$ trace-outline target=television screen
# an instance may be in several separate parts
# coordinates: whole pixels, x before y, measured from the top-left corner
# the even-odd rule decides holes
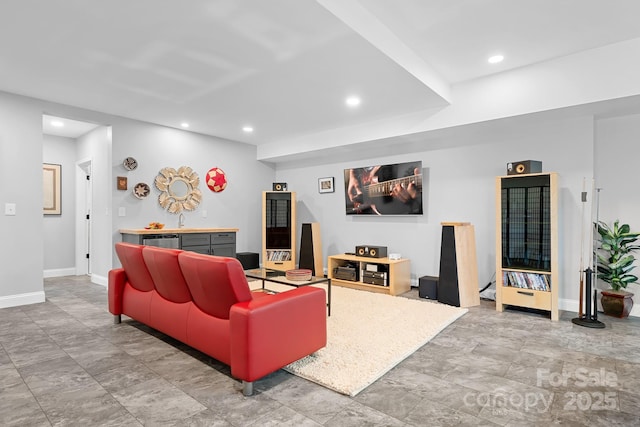
[[[422,194],[422,161],[403,163],[352,168],[344,170],[346,215],[423,215]]]

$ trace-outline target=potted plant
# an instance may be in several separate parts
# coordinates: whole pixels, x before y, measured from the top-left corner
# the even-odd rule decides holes
[[[635,267],[635,257],[633,252],[640,249],[640,245],[634,244],[640,236],[638,232],[631,232],[628,224],[619,225],[619,220],[616,220],[611,228],[603,221],[596,222],[596,229],[599,236],[596,254],[597,260],[597,277],[610,285],[612,290],[603,291],[601,300],[604,314],[622,318],[628,316],[633,304],[633,293],[624,291],[629,284],[638,283],[638,277],[630,273]]]

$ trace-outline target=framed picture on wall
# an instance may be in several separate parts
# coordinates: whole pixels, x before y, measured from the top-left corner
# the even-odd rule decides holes
[[[120,190],[126,190],[128,189],[127,184],[127,177],[118,176],[117,179],[117,189]]]
[[[325,177],[323,178],[319,178],[318,181],[318,185],[319,193],[331,193],[335,191],[334,188],[334,177]]]
[[[61,215],[61,165],[57,164],[51,164],[43,163],[43,213],[46,215]]]

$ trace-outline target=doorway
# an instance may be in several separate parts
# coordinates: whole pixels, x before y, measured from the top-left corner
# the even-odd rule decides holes
[[[101,125],[43,113],[42,118],[43,142],[43,162],[59,164],[62,171],[62,207],[60,215],[44,218],[44,254],[45,266],[44,277],[54,277],[72,275],[92,275],[95,270],[95,266],[92,261],[92,252],[95,252],[95,242],[93,226],[92,207],[95,201],[93,184],[91,178],[96,166],[95,162],[94,139],[87,141],[85,136],[93,134]]]

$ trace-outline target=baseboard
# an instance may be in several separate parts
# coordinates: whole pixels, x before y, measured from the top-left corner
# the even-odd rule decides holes
[[[6,308],[19,306],[32,304],[45,302],[45,295],[44,291],[38,291],[40,292],[35,292],[20,294],[5,296],[0,297],[0,308]]]
[[[559,309],[561,310],[573,312],[578,314],[579,308],[579,304],[578,300],[559,299]],[[629,315],[631,317],[640,317],[640,304],[635,304],[632,309]],[[602,314],[602,307],[600,303],[600,297],[599,295],[597,300],[598,306],[598,312]]]
[[[74,276],[78,275],[75,268],[69,268],[65,269],[58,269],[44,270],[43,275],[44,278],[60,277],[67,276]],[[106,287],[108,284],[108,279],[107,277],[95,274],[90,274],[90,281],[95,284],[101,285]]]
[[[558,302],[558,306],[559,310],[568,311],[577,313],[579,310],[579,304],[577,300],[563,299],[559,299]]]
[[[63,277],[64,276],[72,276],[76,275],[76,269],[77,268],[73,267],[72,268],[58,269],[54,269],[44,270],[43,273],[43,278]]]
[[[91,282],[95,284],[101,285],[105,287],[109,286],[108,285],[108,278],[104,276],[102,276],[95,274],[91,274]]]

